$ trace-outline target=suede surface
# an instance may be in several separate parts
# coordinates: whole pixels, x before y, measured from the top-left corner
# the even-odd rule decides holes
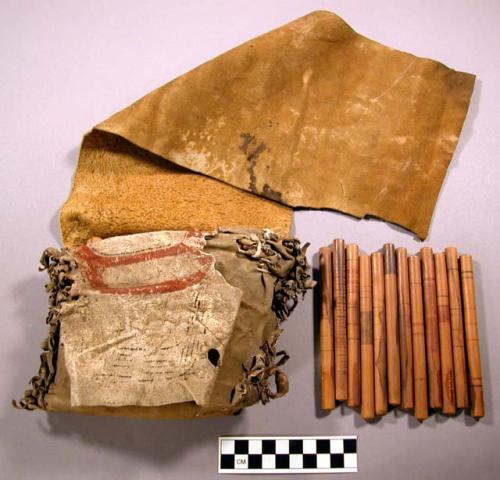
[[[257,228],[269,228],[286,236],[290,228],[292,212],[290,208],[243,191],[221,182],[193,172],[166,161],[118,136],[94,130],[84,137],[71,193],[60,213],[60,224],[64,246],[74,246],[83,244],[92,237],[108,238],[113,236],[161,230],[197,230],[212,231],[220,227],[244,225]]]
[[[374,216],[399,225],[415,233],[422,239],[426,237],[437,198],[466,115],[474,83],[474,75],[455,71],[438,62],[395,50],[361,36],[333,13],[318,10],[237,47],[157,89],[96,127],[121,136],[137,145],[177,164],[278,202],[294,207],[335,209],[358,217]]]

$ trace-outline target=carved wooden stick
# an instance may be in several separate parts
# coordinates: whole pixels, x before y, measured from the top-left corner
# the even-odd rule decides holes
[[[385,307],[383,255],[380,251],[371,254],[372,266],[373,315],[374,360],[375,374],[374,382],[375,390],[375,412],[378,417],[388,412],[387,397],[387,357]]]
[[[320,354],[321,376],[321,388],[322,392],[321,405],[323,409],[330,410],[335,408],[334,368],[333,331],[332,292],[332,249],[323,246],[320,250],[321,290],[322,300],[320,324]]]
[[[388,402],[392,405],[399,405],[401,401],[400,362],[400,354],[398,324],[398,299],[396,269],[396,257],[394,245],[387,242],[384,246],[384,269],[385,291],[386,333],[387,331],[387,364],[388,386]]]
[[[428,417],[427,383],[426,370],[425,335],[423,312],[423,305],[420,264],[420,260],[418,256],[408,256],[409,268],[410,296],[413,352],[414,376],[414,404],[415,402],[414,417],[421,421]]]
[[[460,270],[462,287],[465,336],[469,374],[471,414],[474,418],[479,418],[484,416],[484,405],[482,379],[479,345],[474,281],[473,270],[473,263],[470,255],[460,255]]]
[[[409,284],[408,267],[407,252],[405,248],[396,248],[397,264],[398,309],[399,317],[400,347],[401,373],[401,409],[414,409],[413,373],[413,356],[411,324],[410,289]]]
[[[439,327],[440,352],[442,383],[443,399],[443,414],[452,415],[456,413],[455,398],[455,384],[453,366],[452,336],[450,319],[449,302],[448,285],[445,253],[435,253],[434,258],[436,278],[437,300]]]
[[[450,313],[452,333],[453,353],[455,384],[455,388],[456,404],[457,408],[464,408],[468,407],[468,400],[467,371],[466,367],[462,307],[462,301],[457,251],[455,247],[446,247],[446,257],[448,280],[450,309]]]
[[[360,329],[361,351],[361,380],[362,384],[361,389],[361,417],[367,420],[375,418],[374,393],[374,359],[373,336],[372,290],[372,283],[370,257],[362,253],[359,257],[360,293]]]
[[[333,310],[334,314],[335,368],[335,391],[336,399],[340,401],[347,400],[347,381],[348,363],[347,340],[347,322],[346,299],[346,290],[345,253],[344,240],[340,239],[335,239],[333,243],[333,294],[334,306]]]
[[[359,271],[358,246],[354,244],[349,244],[346,248],[347,282],[347,325],[348,347],[348,394],[347,405],[351,407],[359,406],[361,401],[360,359],[360,331],[359,308]]]
[[[422,272],[424,303],[425,329],[426,338],[429,393],[429,408],[438,409],[442,408],[441,368],[440,363],[439,335],[437,309],[437,299],[434,262],[432,248],[425,247],[420,250],[422,265]]]

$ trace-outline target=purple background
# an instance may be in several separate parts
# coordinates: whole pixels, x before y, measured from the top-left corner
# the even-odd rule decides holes
[[[118,479],[216,478],[218,435],[359,435],[359,474],[352,477],[367,479],[499,478],[500,356],[500,284],[499,280],[500,208],[498,199],[500,136],[500,2],[483,0],[409,1],[122,1],[0,1],[0,138],[1,218],[0,296],[2,331],[0,343],[0,478],[27,479]],[[68,195],[82,135],[99,122],[155,88],[232,47],[315,9],[334,10],[360,33],[395,48],[441,61],[453,68],[477,74],[478,78],[465,127],[438,201],[427,243],[437,250],[452,244],[473,255],[476,263],[481,342],[487,415],[479,424],[463,415],[450,419],[437,415],[420,425],[405,413],[390,414],[374,425],[368,425],[352,410],[340,408],[326,416],[317,410],[313,331],[313,295],[309,295],[289,320],[280,344],[292,355],[286,369],[291,381],[291,394],[264,407],[256,406],[238,417],[197,421],[143,421],[14,411],[9,405],[11,398],[19,396],[38,367],[38,344],[47,332],[44,323],[47,301],[43,288],[45,276],[36,272],[38,258],[44,247],[60,244],[57,211]],[[358,244],[366,251],[376,250],[389,241],[415,252],[423,245],[410,235],[380,221],[359,221],[334,212],[296,212],[295,233],[304,241],[311,241],[310,258],[317,267],[317,249],[337,236]]]

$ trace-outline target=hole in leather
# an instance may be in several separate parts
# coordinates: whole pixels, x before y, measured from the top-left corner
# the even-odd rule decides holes
[[[213,366],[217,367],[219,362],[220,356],[220,355],[217,349],[216,349],[213,348],[208,351],[208,359]]]

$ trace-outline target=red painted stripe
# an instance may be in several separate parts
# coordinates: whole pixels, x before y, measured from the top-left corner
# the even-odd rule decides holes
[[[204,254],[197,248],[180,243],[170,247],[162,248],[155,250],[131,254],[104,256],[97,253],[86,244],[75,249],[75,254],[84,273],[93,288],[104,294],[149,294],[179,291],[201,282],[207,276],[208,272],[214,261],[212,256]],[[113,287],[108,285],[103,278],[104,273],[107,268],[141,263],[145,261],[180,255],[185,253],[190,253],[198,260],[200,268],[185,277],[150,285],[141,285],[134,287]]]

